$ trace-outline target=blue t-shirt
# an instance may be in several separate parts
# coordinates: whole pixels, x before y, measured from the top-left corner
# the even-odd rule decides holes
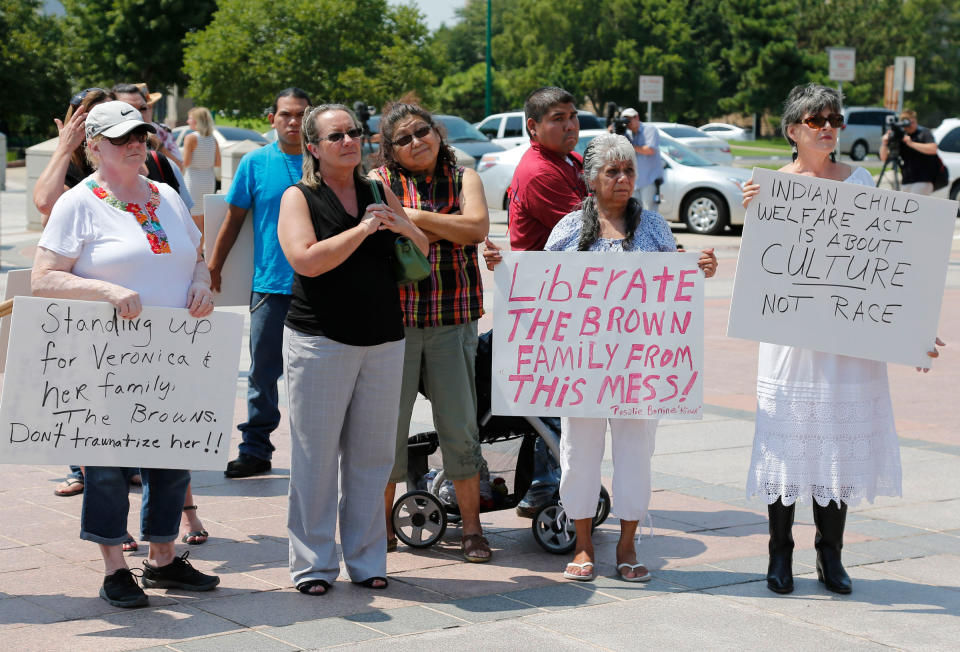
[[[637,175],[634,188],[641,189],[653,183],[659,178],[663,178],[663,166],[659,152],[659,134],[655,126],[647,124],[642,124],[635,135],[633,134],[631,141],[634,146],[649,146],[656,151],[651,155],[636,154],[636,161]]]
[[[226,198],[228,203],[243,209],[253,209],[254,247],[254,272],[252,289],[256,292],[276,294],[291,294],[294,273],[279,244],[277,230],[280,203],[285,190],[299,181],[302,173],[302,156],[285,154],[279,148],[279,144],[275,142],[258,150],[249,153],[241,160]]]

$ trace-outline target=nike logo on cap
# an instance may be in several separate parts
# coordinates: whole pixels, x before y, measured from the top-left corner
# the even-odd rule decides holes
[[[128,109],[130,110],[121,110],[121,115],[125,116],[126,115],[133,113],[134,113],[134,110],[132,109]]]

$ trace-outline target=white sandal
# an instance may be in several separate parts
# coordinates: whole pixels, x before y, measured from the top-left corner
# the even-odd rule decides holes
[[[639,568],[646,568],[643,563],[630,564],[628,563],[619,563],[616,568],[620,579],[627,582],[647,582],[653,578],[648,569],[645,575],[632,577],[626,577],[620,570],[624,568],[635,571]]]
[[[568,567],[572,566],[582,570],[588,566],[592,569],[589,575],[574,574],[567,571],[565,566],[563,574],[564,578],[577,581],[591,581],[595,578],[594,563],[590,562],[579,563],[569,562],[566,566]]]

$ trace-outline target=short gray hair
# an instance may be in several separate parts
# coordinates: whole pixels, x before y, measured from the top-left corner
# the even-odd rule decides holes
[[[785,138],[791,146],[795,146],[795,142],[790,139],[787,130],[788,126],[798,123],[807,115],[818,115],[825,109],[829,109],[837,113],[842,113],[842,97],[839,91],[833,88],[813,83],[795,86],[790,92],[784,105],[781,123],[781,129]]]
[[[586,149],[584,155],[584,178],[590,187],[606,165],[616,162],[636,160],[636,152],[628,140],[623,135],[609,134],[602,134],[592,139]]]

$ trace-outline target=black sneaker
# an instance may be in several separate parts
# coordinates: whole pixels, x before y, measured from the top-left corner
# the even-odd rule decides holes
[[[229,478],[241,478],[269,472],[272,467],[270,460],[266,460],[242,453],[240,453],[237,459],[228,462],[224,475]]]
[[[99,592],[100,597],[113,606],[127,608],[141,607],[148,605],[148,597],[140,587],[135,577],[130,569],[124,568],[104,577],[104,582]]]
[[[144,568],[142,582],[144,588],[176,588],[193,591],[207,591],[216,587],[220,581],[220,577],[204,574],[194,568],[187,560],[190,551],[186,551],[179,557],[175,557],[171,563],[163,567],[155,568],[148,565],[146,561],[143,562]]]

